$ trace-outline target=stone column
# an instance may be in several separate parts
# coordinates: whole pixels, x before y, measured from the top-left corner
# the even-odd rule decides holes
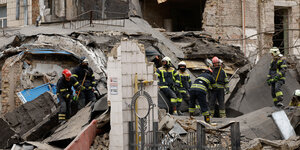
[[[129,105],[131,104],[132,97],[134,94],[134,83],[135,75],[137,74],[138,79],[141,79],[149,81],[153,81],[154,77],[154,72],[153,63],[148,63],[145,58],[145,51],[143,45],[138,44],[136,41],[122,40],[120,45],[116,46],[111,52],[108,56],[107,68],[108,78],[108,101],[110,101],[111,107],[111,118],[110,145],[110,149],[129,149],[129,135],[128,122],[132,120],[131,115],[131,110]],[[155,81],[151,84],[146,86],[145,89],[150,95],[154,104],[157,106],[157,81]],[[156,106],[154,109],[154,121],[158,121],[158,111]]]

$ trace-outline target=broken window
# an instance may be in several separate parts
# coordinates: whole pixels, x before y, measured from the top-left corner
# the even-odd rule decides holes
[[[4,6],[0,6],[0,28],[8,27],[7,26],[7,9],[6,5]]]
[[[158,4],[157,0],[142,0],[141,3],[142,10],[144,19],[148,21],[153,27],[165,28],[168,31],[198,31],[202,29],[202,16],[205,6],[206,0],[169,0],[163,3]]]
[[[279,48],[282,54],[286,55],[288,54],[289,46],[289,29],[288,31],[289,25],[289,21],[288,16],[289,8],[283,7],[275,7],[274,23],[275,27],[275,31],[273,37],[273,46]]]

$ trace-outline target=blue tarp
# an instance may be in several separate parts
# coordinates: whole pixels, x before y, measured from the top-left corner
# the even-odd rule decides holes
[[[35,99],[39,96],[48,91],[53,92],[51,93],[56,94],[56,85],[48,83],[46,84],[44,84],[40,86],[36,87],[32,89],[27,89],[17,93],[18,97],[20,98],[23,103],[25,103],[31,101]]]

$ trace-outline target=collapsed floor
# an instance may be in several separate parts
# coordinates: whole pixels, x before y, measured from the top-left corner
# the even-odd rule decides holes
[[[107,93],[106,84],[106,56],[117,42],[118,44],[122,38],[126,38],[135,40],[144,45],[146,52],[150,52],[155,51],[161,55],[169,56],[173,58],[173,63],[175,67],[179,60],[184,60],[190,63],[188,67],[193,76],[197,75],[201,69],[205,68],[205,59],[217,56],[222,59],[227,67],[227,71],[232,79],[230,83],[230,94],[226,96],[227,115],[230,117],[238,117],[233,119],[241,122],[241,129],[244,145],[254,139],[257,147],[270,146],[275,146],[267,142],[261,142],[265,140],[255,140],[257,138],[262,138],[270,140],[281,140],[280,133],[274,123],[268,116],[273,111],[270,90],[265,83],[266,71],[271,58],[267,57],[254,66],[250,64],[237,47],[220,44],[219,42],[211,38],[209,34],[202,32],[183,32],[163,33],[150,27],[147,22],[139,18],[133,18],[125,20],[132,27],[105,27],[101,26],[93,28],[89,27],[84,28],[80,31],[62,30],[62,34],[54,34],[57,26],[40,27],[32,32],[26,31],[31,28],[21,30],[19,36],[12,32],[10,37],[5,39],[1,54],[0,61],[5,65],[1,66],[7,69],[7,73],[1,72],[1,83],[2,89],[8,88],[2,91],[2,107],[1,111],[3,115],[0,121],[3,127],[1,133],[6,133],[0,143],[0,148],[8,148],[17,143],[24,142],[35,147],[39,147],[40,145],[26,141],[39,141],[44,146],[49,144],[59,149],[67,147],[73,140],[88,124],[90,120],[91,113],[90,106],[81,110],[65,124],[59,126],[56,115],[59,108],[55,102],[55,96],[48,94],[46,99],[40,97],[31,102],[22,104],[19,99],[14,93],[36,86],[36,84],[40,84],[36,78],[30,78],[31,83],[22,82],[27,79],[15,80],[14,85],[5,79],[12,74],[9,72],[15,68],[10,63],[20,62],[18,70],[25,77],[31,76],[24,73],[34,74],[35,67],[31,68],[32,72],[24,71],[23,65],[26,61],[22,59],[16,59],[19,53],[37,48],[62,50],[70,52],[78,56],[86,56],[91,60],[91,66],[96,74],[96,78],[99,83],[97,87],[102,97]],[[109,127],[109,113],[102,113],[108,108],[101,108],[92,115],[94,118],[100,114],[105,114],[97,118],[98,126],[97,136],[91,149],[97,149],[101,145],[103,149],[109,147],[108,137]],[[294,90],[298,88],[299,84],[295,77],[296,71],[292,69],[288,71],[286,85],[283,87],[285,95],[285,104],[288,103]],[[39,73],[43,76],[54,74],[47,82],[56,83],[59,73],[59,69],[55,72],[47,70]],[[299,136],[299,110],[292,112],[290,116],[294,116],[293,126]],[[41,116],[36,114],[39,112],[29,111],[33,107],[38,108],[46,113]],[[40,106],[39,102],[43,103],[46,100],[51,100],[53,104],[46,106]],[[73,67],[78,63],[75,56],[68,67]],[[13,108],[8,109],[10,106],[8,101],[12,99],[15,103]],[[224,123],[229,120],[213,120],[214,122]],[[150,62],[153,58],[153,54],[147,54]],[[256,116],[262,116],[262,120],[256,121]],[[21,115],[28,113],[30,117],[25,117]],[[104,98],[98,101],[100,103],[107,100]],[[36,58],[29,56],[29,59],[34,61]],[[271,125],[273,126],[268,130],[263,130]],[[187,118],[183,118],[184,121],[191,121]],[[66,67],[61,63],[59,67]],[[47,59],[48,63],[52,59]],[[85,117],[85,121],[80,119]],[[99,31],[90,31],[91,29]],[[166,106],[159,105],[163,108]],[[187,105],[182,106],[187,108]]]

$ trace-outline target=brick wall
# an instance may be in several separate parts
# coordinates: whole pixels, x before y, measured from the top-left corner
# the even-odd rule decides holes
[[[272,38],[274,31],[274,4],[279,4],[283,7],[288,6],[289,9],[291,9],[289,21],[289,29],[299,29],[299,11],[300,5],[294,2],[300,2],[297,0],[271,0],[263,1],[245,0],[245,26],[246,24],[245,33],[246,37],[252,36],[246,39],[246,52],[242,47],[243,38],[242,19],[242,0],[218,0],[220,1],[212,0],[207,0],[204,13],[203,14],[203,29],[208,32],[212,33],[213,37],[217,39],[221,37],[220,42],[237,46],[241,47],[241,51],[242,49],[253,63],[256,58],[256,54],[268,52],[268,49],[273,46]],[[299,31],[289,31],[289,40],[292,46],[295,43],[299,36]],[[290,53],[296,54],[296,48],[290,49]],[[262,33],[261,37],[258,36],[258,33]],[[292,5],[295,3],[297,5]]]
[[[132,120],[131,115],[131,108],[127,105],[131,104],[132,98],[134,94],[134,83],[135,75],[137,74],[138,79],[152,81],[154,76],[154,72],[153,63],[147,63],[145,59],[145,54],[143,46],[138,44],[137,42],[132,41],[123,40],[120,45],[114,48],[108,58],[108,65],[107,69],[108,75],[108,99],[111,103],[111,121],[110,144],[110,149],[129,149],[128,145],[129,143],[128,138],[129,134],[128,130],[128,122]],[[151,95],[153,103],[157,105],[157,82],[154,80],[153,84],[147,85],[144,89]],[[158,120],[157,112],[158,112],[156,107],[154,110],[154,121]],[[113,94],[110,90],[117,86],[117,93]],[[138,109],[143,112],[145,106],[141,105]],[[149,117],[152,118],[152,116]]]
[[[22,70],[22,67],[23,63],[19,62],[15,62],[15,60],[17,57],[18,56],[14,56],[9,58],[8,58],[2,68],[2,78],[1,82],[2,92],[1,96],[2,100],[1,102],[2,108],[1,113],[2,115],[8,112],[21,105],[22,103],[19,99],[16,94],[17,92],[21,91],[20,80],[19,81]]]

